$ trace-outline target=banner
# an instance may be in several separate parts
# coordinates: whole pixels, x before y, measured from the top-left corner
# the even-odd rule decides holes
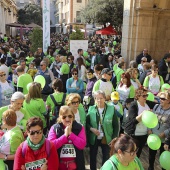
[[[49,45],[50,47],[50,0],[43,0],[43,52],[46,52],[48,47]]]

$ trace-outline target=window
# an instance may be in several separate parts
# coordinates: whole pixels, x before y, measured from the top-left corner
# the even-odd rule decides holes
[[[82,0],[77,0],[77,3],[82,3]]]
[[[76,22],[80,23],[81,21],[80,15],[80,11],[76,11]]]

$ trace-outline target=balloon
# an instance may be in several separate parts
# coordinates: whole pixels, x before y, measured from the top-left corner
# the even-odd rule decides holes
[[[39,75],[35,77],[34,82],[37,82],[41,84],[41,88],[43,89],[45,85],[46,82],[44,77],[41,75]]]
[[[88,56],[88,52],[84,51],[83,54],[84,57],[87,57]]]
[[[27,89],[29,92],[29,89],[32,83],[28,83],[30,84],[27,84]]]
[[[170,152],[168,151],[164,151],[160,156],[159,160],[160,162],[161,167],[167,170],[170,170]]]
[[[161,141],[159,137],[158,136],[154,134],[150,134],[147,139],[147,143],[150,149],[151,148],[153,150],[158,150],[159,149],[161,145]]]
[[[0,160],[0,170],[5,170],[5,165],[3,160],[1,158]]]
[[[116,41],[113,41],[113,44],[114,46],[118,44],[117,43]]]
[[[143,115],[142,116],[142,121],[145,126],[149,128],[153,128],[157,126],[158,122],[158,118],[157,117],[153,112],[149,111],[144,111]]]
[[[166,83],[162,85],[161,90],[163,92],[168,89],[170,89],[170,85]]]
[[[154,101],[154,97],[155,98],[153,93],[149,92],[147,93],[148,95],[147,100],[152,101]]]

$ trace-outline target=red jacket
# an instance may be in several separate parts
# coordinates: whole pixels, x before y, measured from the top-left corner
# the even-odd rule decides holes
[[[58,170],[59,162],[58,157],[57,150],[53,143],[51,141],[50,153],[49,158],[47,155],[45,141],[44,143],[40,149],[36,151],[33,151],[28,145],[26,149],[25,155],[23,158],[22,153],[22,147],[23,143],[19,146],[16,152],[14,162],[14,169],[12,170],[21,170],[21,166],[24,165],[25,165],[25,163],[31,162],[45,158],[46,158],[48,167],[48,170]],[[35,169],[38,170],[40,170],[40,168]]]

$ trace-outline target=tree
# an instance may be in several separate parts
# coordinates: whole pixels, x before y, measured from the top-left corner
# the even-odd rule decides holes
[[[82,33],[79,28],[79,27],[76,26],[75,29],[76,32],[72,32],[69,37],[70,40],[83,40],[84,38],[84,33]]]
[[[91,0],[87,6],[82,10],[81,14],[81,18],[84,23],[98,23],[103,25],[106,26],[106,23],[110,23],[112,25],[117,29],[120,28],[123,22],[123,0],[106,0],[108,1],[102,0]]]
[[[18,21],[22,24],[29,24],[34,23],[38,25],[42,26],[42,8],[41,8],[37,5],[33,4],[30,4],[26,5],[22,10],[21,8],[18,12]]]
[[[31,45],[31,49],[30,47],[31,51],[35,52],[36,51],[37,51],[38,46],[39,47],[43,47],[43,33],[42,29],[38,28],[34,28],[32,33],[30,34],[29,38],[32,43]]]

